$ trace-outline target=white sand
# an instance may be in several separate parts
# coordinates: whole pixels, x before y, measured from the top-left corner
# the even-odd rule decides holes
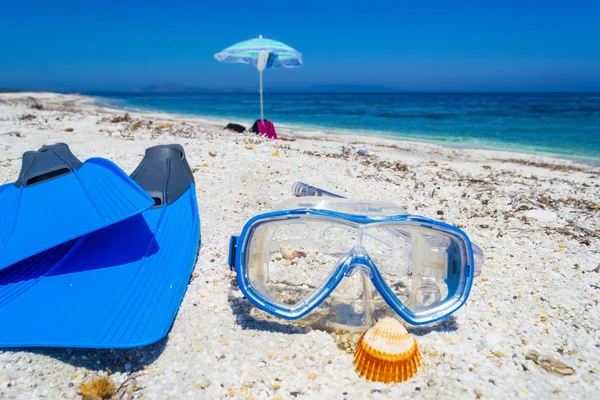
[[[281,132],[297,141],[271,141],[221,130],[223,123],[163,114],[131,113],[131,122],[111,123],[110,119],[124,112],[96,107],[83,97],[71,95],[33,94],[44,109],[32,109],[33,102],[24,94],[0,94],[0,182],[12,182],[19,172],[21,152],[57,142],[66,142],[80,159],[101,155],[118,163],[126,172],[132,172],[148,146],[164,143],[182,143],[195,174],[202,225],[202,246],[190,286],[168,339],[143,349],[104,351],[62,349],[0,350],[0,399],[79,398],[76,386],[94,376],[108,374],[130,397],[151,399],[244,398],[403,398],[410,395],[428,398],[597,398],[600,391],[600,200],[600,168],[541,156],[484,150],[466,150],[421,143],[354,136],[332,136],[314,132]],[[413,213],[441,219],[463,228],[486,252],[486,262],[481,276],[477,278],[467,305],[446,321],[434,326],[409,328],[422,348],[425,367],[407,383],[390,385],[367,383],[355,375],[350,350],[354,343],[345,336],[285,323],[252,323],[249,303],[242,297],[226,264],[229,235],[237,234],[247,219],[291,197],[291,186],[298,179],[353,198],[394,201]],[[556,358],[574,368],[577,374],[565,377],[546,370],[525,357],[530,349]],[[340,146],[344,141],[367,143],[371,157],[344,156],[326,146]],[[542,209],[556,213],[557,218],[525,218],[525,210]],[[137,120],[144,121],[138,130],[130,129]],[[173,128],[151,129],[169,122]],[[254,148],[249,150],[244,146],[252,141]],[[19,119],[30,113],[33,119]]]

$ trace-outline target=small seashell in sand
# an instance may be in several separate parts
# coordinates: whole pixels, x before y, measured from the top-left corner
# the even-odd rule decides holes
[[[281,247],[280,251],[283,257],[288,260],[292,260],[296,258],[298,256],[297,255],[296,251],[289,247]]]
[[[552,372],[562,375],[573,375],[577,372],[573,368],[561,361],[551,356],[541,355],[535,350],[530,350],[526,355],[526,360],[531,360],[546,370]]]
[[[381,320],[373,327],[363,334],[356,347],[354,362],[355,368],[358,374],[368,380],[385,383],[405,381],[415,375],[422,363],[422,359],[418,345],[405,329],[400,322],[387,316]]]
[[[251,150],[255,148],[256,147],[252,144],[246,144],[245,147],[247,150]]]
[[[298,258],[303,258],[307,256],[308,254],[308,252],[307,251],[303,249],[298,249],[300,250],[295,250],[296,256]]]
[[[289,247],[281,247],[280,250],[281,254],[284,258],[289,260],[293,260],[297,258],[303,258],[307,256],[309,252],[303,249],[293,249]]]

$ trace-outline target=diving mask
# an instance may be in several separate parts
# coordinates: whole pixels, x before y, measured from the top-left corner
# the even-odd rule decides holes
[[[275,211],[255,216],[246,223],[240,236],[231,238],[229,261],[230,267],[235,269],[241,291],[256,307],[273,315],[287,319],[298,319],[310,315],[310,320],[333,328],[362,329],[392,310],[408,322],[417,325],[431,323],[449,316],[464,304],[469,294],[476,269],[480,269],[483,259],[482,250],[471,244],[467,235],[460,229],[445,223],[414,215],[407,214],[405,210],[391,203],[352,201],[302,183],[293,185],[296,196],[310,195],[281,203]]]

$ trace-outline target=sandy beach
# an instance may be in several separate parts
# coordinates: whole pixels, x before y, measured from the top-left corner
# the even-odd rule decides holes
[[[20,169],[22,152],[64,141],[81,160],[96,156],[111,159],[129,174],[137,166],[146,148],[158,144],[178,143],[184,146],[196,180],[202,239],[194,274],[170,334],[165,340],[144,348],[128,350],[36,349],[0,349],[0,399],[78,399],[78,385],[97,376],[110,376],[119,389],[115,398],[163,399],[234,398],[244,399],[445,398],[597,398],[600,388],[600,167],[540,155],[442,147],[435,144],[357,136],[329,135],[322,132],[279,129],[280,136],[289,140],[275,141],[225,130],[223,121],[147,112],[129,112],[97,106],[92,98],[76,95],[14,93],[0,95],[0,183],[14,182]],[[353,371],[354,336],[320,330],[283,321],[268,323],[253,320],[250,303],[244,299],[227,264],[229,236],[238,233],[248,219],[291,197],[291,187],[299,180],[351,198],[394,202],[411,212],[444,221],[462,228],[484,249],[486,262],[465,306],[449,319],[430,326],[406,327],[421,346],[425,366],[408,382],[389,385],[365,382]],[[560,361],[576,372],[565,376],[565,368],[554,368],[526,357],[531,350]],[[344,154],[339,150],[345,144],[369,147],[368,156]],[[532,210],[548,210],[556,218],[538,219]]]

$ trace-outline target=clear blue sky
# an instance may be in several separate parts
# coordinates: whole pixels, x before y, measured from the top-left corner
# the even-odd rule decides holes
[[[249,66],[217,63],[212,55],[233,43],[260,35],[282,41],[303,53],[305,65],[295,70],[269,70],[265,79],[267,88],[305,87],[314,84],[370,84],[427,91],[600,91],[600,0],[440,1],[378,1],[281,0],[277,1],[177,0],[150,1],[130,0],[3,0],[0,9],[0,87],[94,90],[130,89],[146,85],[171,82],[210,88],[237,87],[254,89],[257,71]]]

